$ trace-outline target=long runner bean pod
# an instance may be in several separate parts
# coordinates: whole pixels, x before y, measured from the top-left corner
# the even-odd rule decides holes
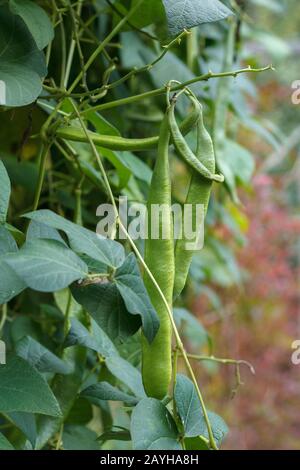
[[[94,144],[111,150],[122,151],[145,151],[157,148],[159,136],[155,136],[147,138],[136,139],[126,138],[118,136],[102,135],[89,131],[88,133]],[[79,142],[87,142],[86,134],[83,132],[81,128],[69,126],[67,127],[61,127],[56,130],[56,136],[62,139]],[[181,133],[184,135],[188,134],[195,126],[199,117],[198,112],[195,107],[194,108],[186,119],[181,123],[180,128]]]
[[[197,244],[199,235],[200,227],[196,227],[198,206],[202,205],[203,209],[202,215],[203,219],[200,223],[204,223],[204,219],[207,211],[212,187],[213,181],[203,176],[192,168],[190,182],[184,206],[191,205],[192,228],[194,231],[194,238],[188,239],[183,230],[182,238],[177,240],[175,247],[175,265],[174,298],[178,297],[182,291],[185,285],[193,255],[198,249]],[[199,114],[199,118],[197,126],[197,145],[196,156],[198,159],[211,174],[215,174],[215,156],[213,144],[211,137],[204,125],[202,106],[194,96],[189,95],[192,100],[198,102],[197,107]]]
[[[175,268],[174,257],[173,224],[171,205],[171,184],[168,151],[170,140],[167,111],[161,126],[158,147],[158,154],[152,178],[148,201],[148,238],[145,242],[145,261],[171,308],[172,303]],[[160,326],[154,341],[150,344],[143,335],[142,340],[142,374],[144,387],[148,396],[162,400],[168,393],[172,375],[172,328],[168,312],[160,294],[150,278],[145,273],[144,280],[151,301],[159,316]],[[153,212],[154,208],[162,210],[154,221]],[[157,230],[158,238],[153,237],[153,229]]]
[[[170,102],[169,117],[169,124],[174,144],[177,151],[180,157],[191,167],[203,177],[213,181],[220,182],[224,182],[224,176],[220,174],[215,174],[212,172],[198,159],[190,148],[181,132],[176,120],[175,114],[176,98],[176,94]],[[194,96],[190,94],[191,99],[197,108],[197,100]]]

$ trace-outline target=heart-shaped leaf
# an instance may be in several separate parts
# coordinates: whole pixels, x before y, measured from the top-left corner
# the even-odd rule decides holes
[[[0,367],[0,411],[5,412],[24,411],[22,412],[45,414],[51,416],[60,416],[61,412],[57,401],[47,383],[37,370],[22,358],[13,356],[8,359],[7,364]]]
[[[20,16],[27,26],[35,41],[37,46],[40,50],[44,49],[53,38],[54,36],[54,31],[52,25],[48,16],[44,10],[38,5],[34,2],[30,0],[10,0],[9,4],[11,12],[15,14]]]
[[[38,49],[34,40],[23,20],[18,16],[12,14],[7,6],[0,6],[0,78],[4,91],[4,105],[14,107],[24,106],[34,102],[41,92],[42,88],[42,77],[46,76],[47,71],[46,67],[44,54]]]

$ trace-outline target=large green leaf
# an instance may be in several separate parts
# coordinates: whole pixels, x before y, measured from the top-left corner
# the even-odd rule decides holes
[[[72,294],[77,302],[83,306],[93,318],[98,325],[103,329],[112,340],[124,341],[135,333],[141,327],[141,321],[138,315],[134,316],[128,313],[124,302],[119,292],[115,283],[107,282],[97,283],[84,286],[77,283],[71,286]]]
[[[18,412],[12,412],[7,414],[8,418],[13,421],[13,422],[23,433],[28,439],[32,445],[34,449],[35,445],[37,434],[36,422],[35,415],[32,413]]]
[[[99,405],[102,400],[107,401],[121,401],[125,403],[130,406],[137,404],[139,400],[135,397],[124,392],[113,386],[107,382],[101,382],[90,386],[85,389],[81,392],[81,396],[87,398],[92,404]]]
[[[10,0],[9,4],[11,12],[15,14],[20,16],[27,26],[35,41],[37,46],[40,50],[44,49],[53,38],[54,36],[54,31],[51,23],[45,11],[38,5],[34,2],[30,0]]]
[[[0,225],[0,256],[4,255],[7,253],[13,253],[18,251],[17,245],[14,238],[13,237],[10,233],[5,227],[5,226]]]
[[[146,398],[141,400],[132,413],[131,430],[132,441],[134,450],[182,450],[182,449],[178,441],[178,432],[174,420],[166,407],[158,400],[151,398]]]
[[[1,187],[0,196],[0,223],[5,223],[7,215],[8,208],[11,190],[11,186],[9,177],[5,167],[1,159],[0,161],[0,189]],[[1,74],[0,77],[1,79]]]
[[[47,72],[44,55],[37,47],[35,42],[27,27],[21,18],[11,13],[7,5],[0,7],[0,78],[5,84],[5,105],[14,107],[26,105],[32,103],[40,95],[42,88],[42,82],[41,78],[45,76]]]
[[[55,435],[61,428],[62,423],[65,422],[78,397],[82,384],[86,370],[85,366],[86,362],[87,351],[85,348],[77,347],[64,350],[63,358],[74,365],[74,370],[72,374],[64,375],[56,375],[53,380],[52,385],[52,389],[56,397],[63,415],[59,418],[55,418],[47,416],[39,416],[37,421],[38,429],[36,448],[40,449],[44,447],[51,437]]]
[[[116,268],[123,264],[125,257],[124,249],[122,245],[112,240],[102,238],[93,232],[69,221],[49,210],[41,210],[29,213],[24,216],[26,217],[65,232],[69,239],[71,246],[75,251],[86,254],[92,258],[104,263],[111,267]]]
[[[18,356],[23,358],[40,372],[49,372],[63,374],[69,374],[72,370],[71,366],[62,360],[41,344],[30,336],[24,336],[16,345],[16,352]]]
[[[71,347],[69,346],[79,345],[92,350],[96,351],[104,357],[108,357],[114,355],[119,355],[115,347],[103,330],[92,320],[93,332],[91,334],[80,321],[75,318],[71,319],[71,327],[67,338],[65,343],[65,347]]]
[[[133,366],[127,361],[119,356],[114,356],[106,359],[106,365],[109,370],[115,377],[126,385],[137,397],[141,398],[145,397],[145,393],[142,381],[141,373]]]
[[[159,318],[151,303],[145,287],[143,283],[137,263],[136,258],[132,252],[126,259],[123,265],[117,271],[114,279],[118,289],[125,303],[127,310],[134,315],[140,315],[142,319],[143,331],[146,337],[151,344],[159,328]]]
[[[57,230],[42,223],[32,220],[29,225],[28,228],[26,236],[26,240],[35,239],[51,239],[59,241],[65,244],[64,240],[63,239]]]
[[[37,370],[23,359],[17,356],[13,356],[8,358],[7,364],[0,367],[0,412],[10,412],[21,411],[29,413],[34,413],[45,414],[51,416],[60,416],[61,412],[57,401],[47,383]]]
[[[219,21],[233,14],[225,5],[218,0],[163,0],[167,15],[169,30],[171,35],[175,36],[185,29],[189,29],[204,23]]]
[[[64,450],[99,450],[100,448],[99,444],[97,441],[97,434],[93,431],[84,426],[66,425],[64,429],[63,436],[62,435],[63,446]]]
[[[194,385],[190,379],[183,375],[179,374],[177,376],[174,396],[178,413],[181,419],[184,430],[185,437],[193,437],[202,436],[209,438],[206,424],[203,413],[202,407]],[[212,412],[208,412],[209,419],[211,424],[213,434],[219,446],[228,432],[227,425],[221,417]]]
[[[26,284],[19,278],[15,272],[5,261],[0,258],[0,305],[8,302],[26,288]]]
[[[11,443],[10,443],[2,433],[0,433],[0,450],[15,450]]]
[[[72,251],[61,243],[55,240],[47,240],[39,239],[37,240],[29,240],[18,253],[6,257],[5,260],[9,265],[26,284],[29,287],[35,290],[43,292],[52,292],[62,289],[66,287],[76,280],[85,278],[88,273],[87,265]]]
[[[25,283],[20,279],[9,265],[4,261],[3,257],[9,253],[16,253],[18,250],[15,240],[9,232],[5,227],[0,225],[0,305],[7,302],[17,295],[26,288]]]

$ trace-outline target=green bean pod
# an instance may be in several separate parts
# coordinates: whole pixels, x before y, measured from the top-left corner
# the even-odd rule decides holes
[[[205,217],[208,207],[213,181],[192,168],[190,182],[185,202],[185,206],[189,204],[192,206],[192,218],[193,230],[195,230],[195,236],[192,240],[188,240],[183,233],[182,238],[177,240],[175,247],[175,272],[174,291],[173,295],[176,299],[180,294],[185,286],[189,270],[193,255],[199,248],[191,249],[190,244],[196,244],[198,238],[197,227],[195,226],[197,217],[196,211],[198,205],[203,205],[203,217]],[[215,156],[212,139],[204,125],[202,107],[198,101],[199,120],[197,126],[197,146],[196,157],[211,175],[215,173]],[[196,98],[190,96],[193,100]]]
[[[181,132],[176,120],[175,115],[175,111],[176,99],[173,99],[170,104],[169,117],[169,124],[174,145],[180,157],[191,167],[198,173],[205,178],[213,181],[220,182],[224,182],[224,176],[216,174],[210,171],[197,157],[193,152],[188,145]],[[200,102],[197,106],[198,100],[193,96],[189,95],[195,106],[195,107],[199,109]]]
[[[161,124],[158,147],[158,155],[152,178],[148,202],[148,238],[145,242],[145,261],[171,309],[172,303],[175,270],[173,234],[173,222],[171,208],[171,184],[168,152],[170,137],[167,114]],[[168,312],[160,294],[148,274],[145,272],[144,281],[151,301],[158,314],[160,321],[160,327],[154,340],[150,345],[143,335],[142,340],[142,375],[144,387],[148,396],[158,399],[162,399],[167,395],[172,377],[172,328]],[[164,207],[163,215],[160,213],[157,221],[150,215],[154,205]],[[151,232],[155,223],[160,234],[157,239],[152,238]]]
[[[89,131],[89,136],[95,144],[101,147],[117,151],[145,151],[157,148],[159,136],[155,136],[147,138],[136,139],[126,138],[118,136],[104,135]],[[63,139],[78,142],[87,142],[87,138],[85,133],[81,128],[69,126],[70,127],[61,127],[57,129],[56,136]],[[195,107],[194,108],[186,119],[180,124],[180,130],[183,135],[188,134],[193,129],[197,122],[198,118],[198,113]]]

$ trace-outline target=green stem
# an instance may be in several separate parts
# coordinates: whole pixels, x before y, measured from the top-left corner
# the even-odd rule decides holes
[[[87,72],[90,67],[94,62],[98,56],[109,43],[112,39],[122,28],[143,2],[145,0],[139,0],[135,5],[128,13],[113,29],[109,34],[96,49],[89,58],[84,67],[80,72],[70,87],[68,92],[72,92],[76,87],[82,78]]]
[[[70,324],[70,315],[71,311],[72,299],[71,291],[69,289],[68,291],[68,295],[67,304],[64,317],[64,339],[66,339],[69,332]],[[63,343],[62,344],[63,346]]]
[[[172,92],[177,91],[192,84],[202,81],[206,81],[212,78],[227,77],[236,77],[243,73],[258,73],[263,72],[269,70],[274,70],[272,65],[268,65],[268,66],[261,68],[256,69],[249,67],[233,71],[216,73],[210,72],[194,78],[179,85],[172,87],[170,91]],[[105,103],[93,107],[93,112],[101,111],[113,108],[130,104],[143,100],[161,95],[166,92],[166,87],[164,86],[154,90],[136,95],[129,97]],[[83,115],[91,111],[89,109],[81,111]]]
[[[34,211],[38,209],[41,194],[44,180],[46,165],[47,155],[49,151],[51,145],[50,143],[44,144],[46,143],[42,143],[39,158],[39,170],[38,181],[35,193],[34,201],[32,210]]]
[[[62,59],[61,60],[61,71],[60,86],[62,87],[64,83],[65,74],[66,68],[66,60],[67,56],[66,49],[66,37],[63,17],[60,12],[59,16],[60,22],[61,42]]]
[[[223,358],[219,358],[212,356],[188,354],[188,358],[200,361],[209,361],[226,365],[246,365],[250,370],[253,375],[255,374],[255,370],[252,364],[247,361],[243,360],[239,360]]]
[[[74,36],[71,41],[67,62],[66,66],[65,77],[63,85],[64,88],[67,88],[70,76],[73,61],[75,50],[76,45],[78,38],[78,29],[75,36],[75,32],[74,31]],[[69,0],[69,7],[73,21],[74,28],[78,28],[78,22],[79,21],[74,18],[74,13],[71,2]],[[76,13],[77,17],[80,17],[82,9],[83,1],[84,0],[79,0],[78,3]]]
[[[198,32],[196,28],[193,28],[191,32],[187,39],[187,64],[189,68],[192,72],[195,72],[196,66],[196,62],[198,55],[199,51],[198,50]]]
[[[0,338],[2,335],[2,331],[6,322],[8,309],[7,310],[7,305],[6,303],[2,305],[2,316],[0,322]]]

